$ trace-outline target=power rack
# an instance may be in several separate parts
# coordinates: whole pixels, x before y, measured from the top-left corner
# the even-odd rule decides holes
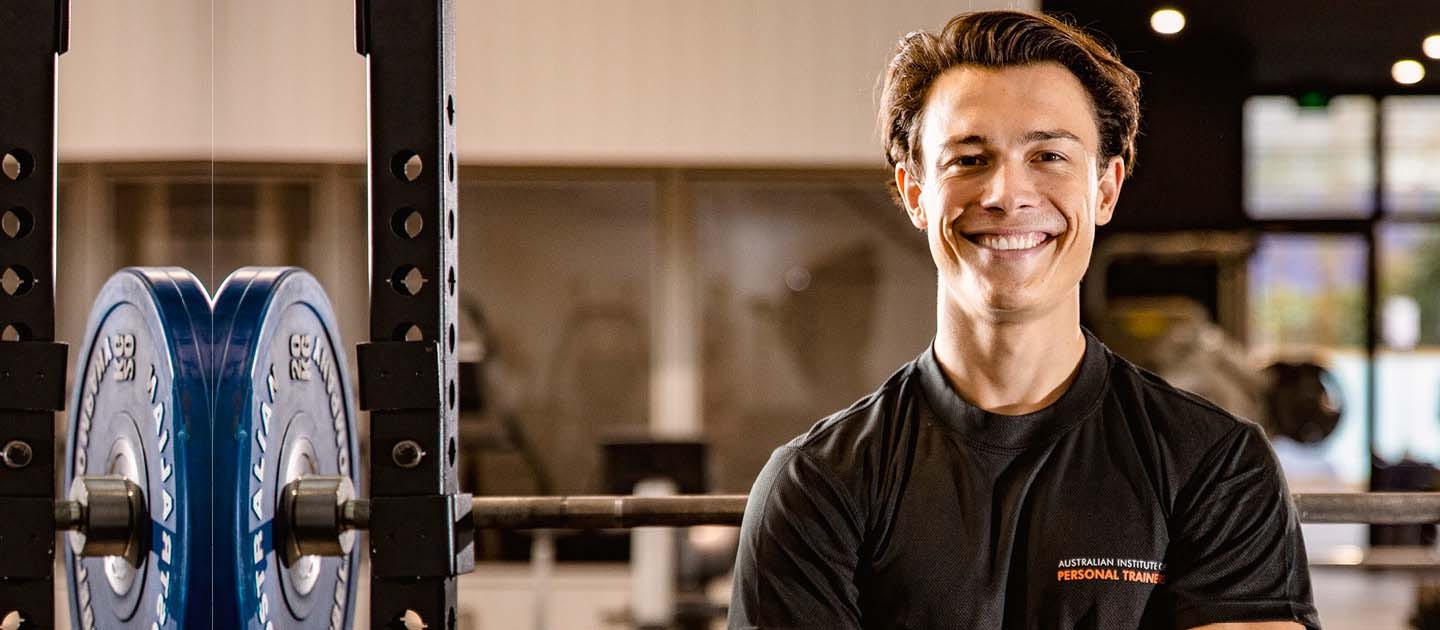
[[[371,628],[381,629],[410,613],[432,627],[455,628],[457,577],[474,569],[474,549],[469,496],[459,492],[456,473],[458,396],[456,266],[457,207],[455,120],[455,41],[453,0],[356,0],[357,51],[367,59],[369,103],[370,342],[358,345],[360,408],[371,411],[369,484],[370,488]]]
[[[0,295],[0,330],[5,332],[0,344],[0,477],[0,513],[5,515],[0,543],[0,617],[12,611],[42,628],[53,627],[56,453],[56,413],[64,408],[68,346],[55,340],[55,275],[56,95],[58,59],[68,48],[69,0],[16,0],[0,3],[0,76],[5,78],[5,88],[0,91],[0,150],[4,155],[4,176],[0,178],[0,215],[4,215],[4,232],[0,234],[0,272],[9,277]]]

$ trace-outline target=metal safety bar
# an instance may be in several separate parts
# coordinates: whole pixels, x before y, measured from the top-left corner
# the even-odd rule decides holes
[[[1440,493],[1308,493],[1294,496],[1302,523],[1361,523],[1391,525],[1424,524],[1440,523]]]
[[[669,526],[674,527],[709,525],[740,525],[747,500],[746,495],[683,495],[656,497],[618,496],[546,496],[472,497],[471,517],[475,529],[602,529]],[[369,500],[356,499],[341,506],[341,521],[346,529],[369,529]]]
[[[470,517],[475,529],[598,529],[661,526],[740,525],[745,510],[747,495],[680,495],[657,497],[624,496],[541,496],[475,497],[471,499]],[[1303,523],[1362,523],[1392,525],[1440,523],[1440,493],[1322,493],[1294,495],[1300,519]],[[338,522],[343,529],[368,529],[370,524],[370,500],[354,499],[337,503],[330,499],[339,515],[331,523]]]
[[[532,529],[553,528],[586,529],[656,526],[740,525],[747,499],[746,495],[677,495],[664,497],[607,496],[543,497],[477,497],[472,500],[472,518],[477,529]],[[1295,495],[1295,500],[1301,521],[1305,523],[1362,523],[1394,525],[1440,523],[1440,493],[1328,493]]]

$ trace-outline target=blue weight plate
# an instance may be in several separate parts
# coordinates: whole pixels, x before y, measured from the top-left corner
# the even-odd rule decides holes
[[[150,547],[137,568],[120,558],[81,558],[64,545],[72,628],[207,628],[210,624],[205,592],[209,582],[207,554],[190,551],[209,547],[209,386],[206,359],[211,308],[204,286],[190,272],[177,268],[128,268],[114,274],[102,288],[89,317],[72,393],[64,488],[77,476],[120,474],[143,488],[152,521]]]
[[[281,565],[272,524],[282,486],[303,473],[343,475],[358,484],[358,439],[344,350],[331,306],[316,278],[298,268],[248,268],[235,271],[216,293],[214,311],[216,389],[214,457],[216,627],[270,629],[303,628],[347,629],[352,624],[359,551],[354,545],[344,557],[306,557],[289,567]]]

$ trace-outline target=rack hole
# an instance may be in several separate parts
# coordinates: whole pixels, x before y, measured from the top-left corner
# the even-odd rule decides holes
[[[19,265],[4,268],[0,275],[0,289],[10,296],[19,296],[29,292],[33,287],[35,283],[33,275],[24,267]]]
[[[428,628],[420,614],[416,611],[412,609],[406,609],[398,620],[400,626],[406,630],[423,630]]]
[[[423,340],[423,332],[417,324],[407,322],[398,325],[391,337],[397,341],[419,341]]]
[[[400,180],[406,182],[413,182],[418,179],[423,171],[423,161],[419,155],[413,151],[407,150],[402,150],[395,155],[391,162],[391,173]]]
[[[447,282],[449,294],[453,296],[456,291],[456,276],[454,267],[453,266],[449,268]]]
[[[23,327],[17,324],[9,324],[0,329],[0,341],[21,341],[27,336],[23,334]]]
[[[13,181],[18,181],[29,176],[34,171],[34,161],[32,156],[26,151],[22,149],[14,149],[0,157],[0,169],[6,177]]]
[[[17,610],[11,610],[5,614],[3,618],[0,618],[0,630],[18,630],[27,625],[28,620]]]
[[[447,161],[448,180],[454,183],[456,176],[456,170],[454,154],[453,152],[448,154]]]
[[[402,207],[392,214],[391,224],[392,230],[399,238],[414,239],[420,235],[424,227],[424,219],[418,211],[408,207]]]
[[[448,210],[448,236],[451,240],[455,238],[455,213],[454,209]]]
[[[455,353],[456,343],[456,329],[453,322],[449,324],[448,333],[448,349],[451,354]]]
[[[453,95],[448,95],[447,100],[446,111],[448,123],[453,126],[455,117],[455,108]]]
[[[455,380],[451,379],[448,385],[448,404],[451,409],[455,409],[457,402],[457,388]]]
[[[448,450],[449,464],[454,467],[457,454],[457,442],[455,437],[451,436],[449,440]],[[452,610],[452,616],[453,614],[453,608]]]
[[[414,296],[419,294],[428,280],[418,268],[412,265],[405,265],[396,270],[391,278],[391,285],[400,295]]]
[[[0,217],[0,231],[8,238],[18,239],[27,236],[33,228],[33,216],[25,209],[21,207],[14,207],[4,212]]]

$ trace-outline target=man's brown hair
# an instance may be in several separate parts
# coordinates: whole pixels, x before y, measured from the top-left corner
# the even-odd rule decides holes
[[[890,168],[903,164],[914,178],[919,176],[919,141],[922,114],[931,84],[947,69],[966,65],[993,68],[1048,62],[1060,63],[1079,79],[1090,97],[1099,134],[1101,161],[1117,156],[1123,160],[1127,177],[1133,171],[1139,116],[1139,79],[1135,72],[1123,65],[1114,51],[1083,30],[1047,15],[1005,10],[965,13],[951,19],[938,34],[916,31],[902,38],[885,73],[879,115],[882,140]]]

